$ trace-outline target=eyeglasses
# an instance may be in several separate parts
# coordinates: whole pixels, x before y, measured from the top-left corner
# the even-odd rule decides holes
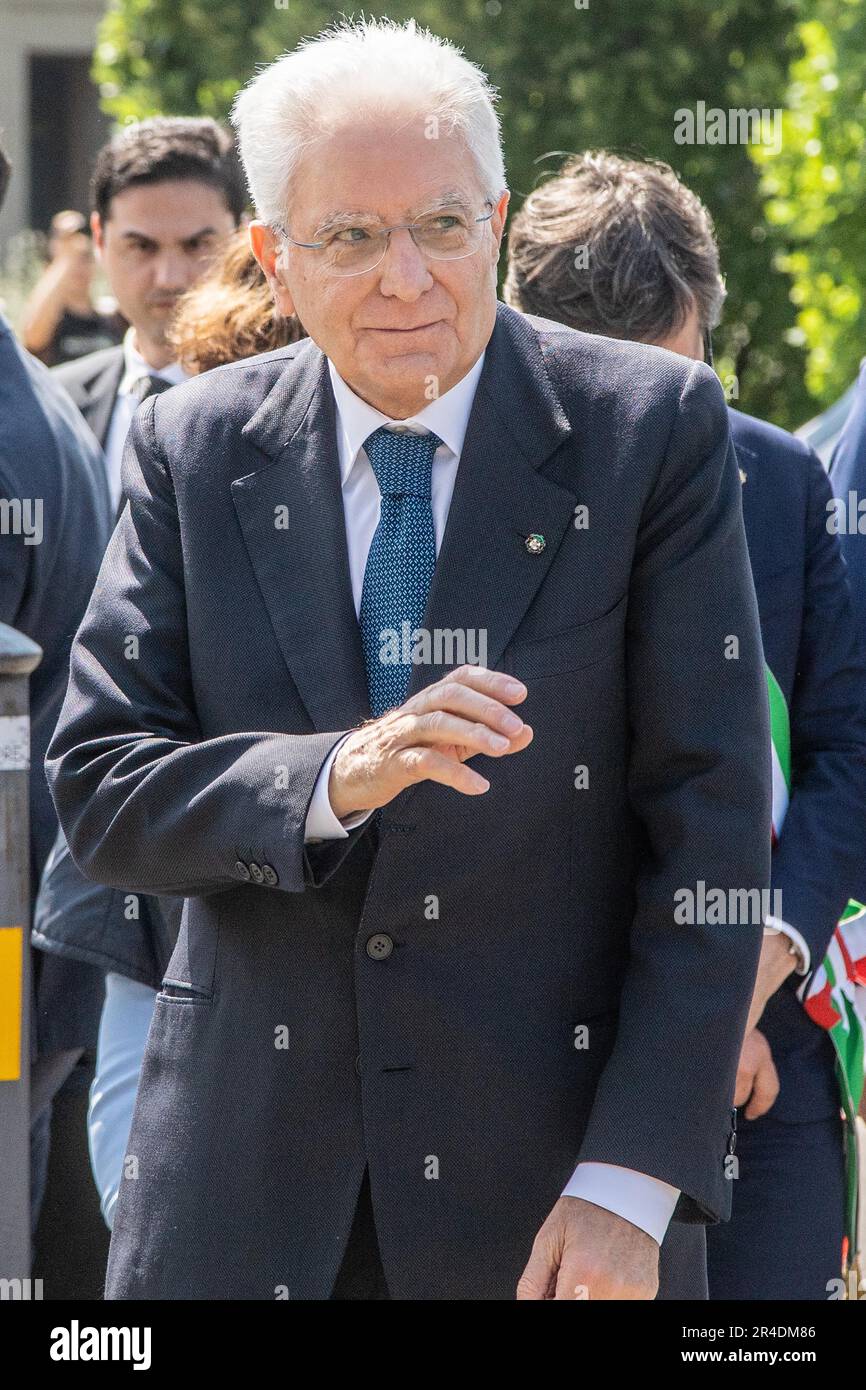
[[[484,205],[491,209],[488,213],[475,217],[463,207],[457,206],[440,208],[422,217],[416,222],[385,227],[359,222],[346,225],[323,240],[307,243],[297,240],[279,223],[272,228],[296,246],[321,252],[321,262],[326,273],[341,276],[351,276],[365,273],[377,267],[384,258],[392,231],[407,230],[421,253],[434,260],[458,260],[472,255],[481,246],[485,227],[496,209],[488,199]]]
[[[703,348],[704,360],[709,367],[714,368],[714,363],[712,339],[712,331],[708,328],[703,329]]]

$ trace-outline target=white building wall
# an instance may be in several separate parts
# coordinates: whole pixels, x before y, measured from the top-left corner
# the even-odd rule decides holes
[[[29,58],[32,53],[89,56],[93,52],[97,27],[107,7],[107,0],[0,0],[0,135],[13,167],[12,177],[0,215],[0,246],[27,225],[29,208]]]

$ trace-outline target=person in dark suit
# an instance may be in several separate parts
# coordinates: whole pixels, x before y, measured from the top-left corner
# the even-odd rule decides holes
[[[44,770],[44,758],[66,689],[72,639],[88,603],[110,528],[109,498],[101,452],[65,392],[51,378],[48,370],[22,349],[5,319],[0,315],[0,619],[30,637],[42,648],[42,659],[30,677],[30,903],[35,901],[39,881],[57,831],[57,819]],[[31,955],[31,1224],[35,1232],[46,1178],[52,1099],[72,1070],[98,1020],[102,994],[101,974],[81,962],[51,961],[34,951]],[[0,204],[8,181],[9,163],[0,149]]]
[[[809,1018],[796,994],[809,970],[820,965],[836,924],[857,882],[858,855],[866,824],[866,662],[858,644],[839,540],[827,530],[830,484],[817,456],[791,434],[735,410],[728,413],[740,470],[743,516],[759,609],[765,659],[789,707],[793,790],[773,860],[773,903],[738,1077],[737,1104],[745,1106],[738,1134],[739,1181],[735,1184],[732,1221],[708,1233],[709,1287],[712,1299],[823,1299],[840,1271],[844,1221],[844,1137],[831,1039]],[[559,301],[564,322],[590,331],[654,342],[693,359],[711,359],[709,331],[718,319],[724,295],[712,223],[705,208],[666,165],[627,160],[603,152],[575,157],[531,194],[512,226],[506,297],[519,308],[551,314]],[[586,250],[578,263],[573,256],[576,245]]]
[[[866,651],[866,359],[863,360],[854,386],[851,406],[829,462],[829,475],[833,498],[826,520],[827,525],[837,535],[846,564],[860,649]],[[852,891],[852,897],[866,903],[866,853],[863,854]],[[866,1118],[865,1101],[859,1112]],[[866,852],[866,838],[862,845]]]
[[[266,69],[237,100],[234,117],[258,214],[250,239],[283,314],[296,312],[310,339],[207,375],[147,401],[135,417],[124,462],[125,506],[76,645],[66,703],[46,764],[71,853],[85,874],[110,885],[185,896],[180,932],[157,999],[136,1104],[106,1279],[107,1298],[640,1299],[705,1296],[704,1225],[729,1213],[733,1084],[762,935],[752,905],[769,883],[770,773],[762,651],[723,392],[709,368],[651,348],[607,342],[516,312],[496,300],[496,271],[508,200],[491,88],[453,47],[412,25],[348,21]],[[704,886],[720,895],[723,919],[704,910]],[[447,135],[428,138],[434,99]],[[692,898],[690,926],[676,919],[683,894]]]
[[[187,373],[176,360],[168,336],[178,299],[208,267],[212,258],[238,223],[247,197],[230,133],[210,119],[170,117],[147,120],[123,129],[99,153],[93,174],[91,232],[107,278],[129,326],[122,344],[85,355],[57,368],[53,375],[71,396],[105,453],[99,452],[114,518],[122,508],[121,461],[130,419],[141,400],[186,379]],[[139,894],[132,900],[108,890],[94,894],[70,861],[62,833],[57,837],[37,904],[32,941],[42,967],[52,979],[62,969],[83,971],[99,981],[99,1000],[88,1029],[87,1051],[75,1077],[80,1089],[91,1085],[104,995],[104,967],[127,968],[135,980],[145,975],[168,932],[159,903]],[[61,1015],[62,999],[52,1005],[52,1014]]]
[[[866,360],[863,360],[855,387],[852,405],[830,460],[829,471],[833,494],[837,501],[828,520],[838,536],[847,565],[861,644],[866,646]],[[866,873],[862,869],[859,880],[861,895],[866,897]]]
[[[39,949],[100,965],[105,970],[105,991],[88,1115],[89,1152],[93,1174],[106,1224],[111,1229],[147,1035],[157,994],[177,938],[181,899],[125,894],[90,882],[77,871],[61,833],[44,872],[34,915],[32,941]],[[305,335],[298,321],[277,315],[268,283],[253,255],[246,232],[241,230],[230,237],[205,275],[181,298],[169,334],[182,365],[194,373],[292,343]]]
[[[91,353],[56,368],[56,376],[70,394],[104,450],[114,511],[121,506],[121,461],[128,428],[135,409],[147,395],[186,380],[187,373],[175,359],[169,333],[178,298],[204,273],[218,249],[239,223],[247,198],[230,133],[209,118],[156,117],[122,129],[98,154],[93,175],[91,229],[96,249],[118,307],[130,326],[121,345]]]

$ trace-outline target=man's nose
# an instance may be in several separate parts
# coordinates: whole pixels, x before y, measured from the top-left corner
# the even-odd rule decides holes
[[[417,246],[408,230],[402,229],[390,233],[384,258],[380,265],[380,293],[412,300],[431,286],[432,278],[427,260]]]
[[[154,287],[175,292],[181,292],[187,288],[192,277],[188,259],[181,252],[167,251],[157,256],[154,268]]]

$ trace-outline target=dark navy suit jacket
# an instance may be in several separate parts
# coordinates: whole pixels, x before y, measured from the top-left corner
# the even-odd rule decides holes
[[[0,618],[39,643],[44,655],[30,678],[31,751],[30,790],[30,863],[31,903],[57,831],[57,821],[44,770],[45,753],[60,710],[67,681],[71,643],[88,602],[110,532],[110,501],[101,450],[69,398],[45,368],[20,347],[5,320],[0,317],[0,497],[42,501],[42,537],[38,544],[26,544],[24,536],[0,534]],[[36,953],[33,975],[37,1003],[32,1015],[34,1049],[41,1053],[85,1043],[93,1033],[102,991],[101,977],[87,966],[58,958],[50,962]]]
[[[424,623],[428,630],[485,630],[490,663],[525,679],[533,741],[520,757],[477,759],[492,784],[484,797],[461,797],[430,781],[409,788],[345,841],[305,845],[305,815],[321,765],[340,736],[370,715],[361,639],[351,591],[328,361],[311,341],[206,374],[148,401],[135,416],[123,465],[126,502],[76,645],[68,694],[47,764],[71,853],[87,875],[121,889],[185,897],[181,930],[155,1005],[129,1143],[141,1179],[122,1182],[107,1276],[107,1297],[274,1298],[277,1285],[304,1299],[330,1295],[366,1166],[387,1283],[394,1298],[511,1298],[534,1237],[578,1160],[616,1162],[673,1182],[683,1193],[663,1248],[730,1211],[731,1094],[760,940],[760,924],[677,926],[674,895],[701,879],[725,892],[767,884],[770,862],[768,727],[761,641],[723,395],[710,369],[658,349],[591,337],[499,306],[473,405]],[[442,663],[412,669],[409,694],[445,673]],[[139,636],[140,660],[124,658],[124,633]],[[740,660],[725,659],[729,634],[740,635]],[[274,528],[275,507],[286,506],[291,529]],[[393,950],[377,955],[370,937],[387,935]],[[581,1024],[591,1030],[588,1050],[574,1045]],[[431,892],[440,904],[437,921],[424,914]]]
[[[866,821],[866,666],[856,629],[839,541],[827,524],[831,485],[816,454],[788,432],[731,410],[731,433],[745,479],[742,490],[743,513],[760,617],[765,656],[788,702],[791,724],[793,790],[779,845],[773,855],[772,887],[781,891],[781,916],[807,940],[815,968],[820,962],[846,900],[856,894]],[[772,1117],[799,1121],[831,1115],[840,1107],[829,1036],[808,1018],[794,992],[803,981],[795,973],[771,999],[760,1026],[770,1043],[782,1084]]]
[[[100,972],[115,971],[158,989],[176,939],[182,900],[165,897],[160,904],[154,896],[124,894],[92,883],[79,873],[60,833],[48,859],[34,911],[31,941],[40,951],[99,968]],[[121,344],[83,356],[52,369],[52,378],[63,386],[100,445],[105,445],[124,366],[124,352]],[[96,1046],[98,1021],[95,1017],[88,1045]]]
[[[121,344],[107,349],[102,349],[54,368],[53,373],[70,395],[98,441],[104,447],[106,443],[115,402],[124,370],[124,351]]]

